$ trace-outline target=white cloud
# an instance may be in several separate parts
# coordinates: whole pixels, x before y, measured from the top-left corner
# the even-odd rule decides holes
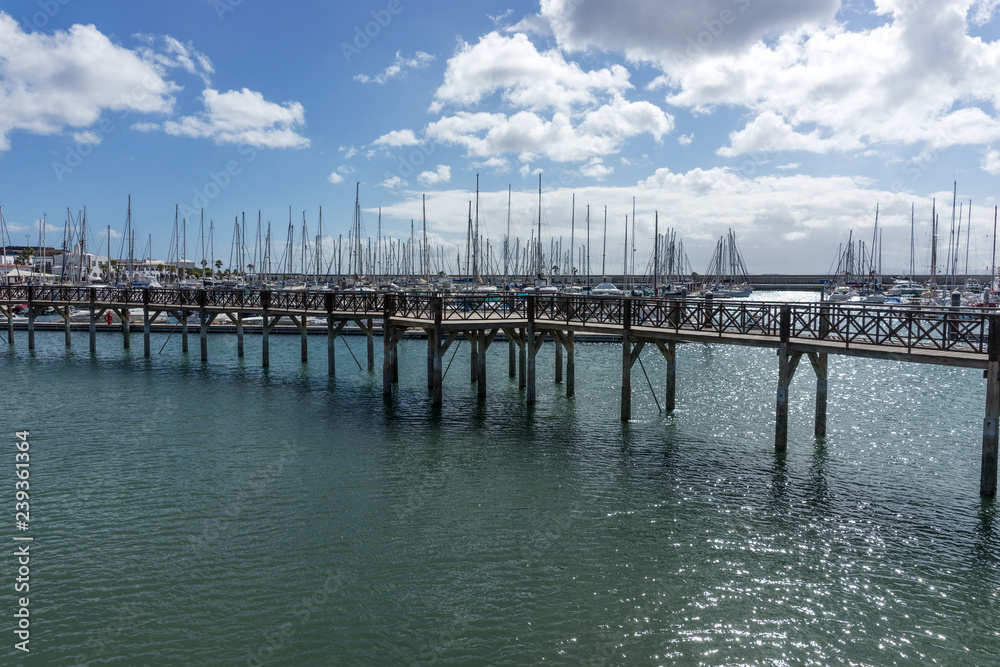
[[[402,56],[401,52],[397,51],[394,60],[387,68],[377,75],[373,77],[363,74],[356,75],[354,79],[362,83],[368,83],[385,84],[388,80],[400,77],[408,70],[415,69],[422,69],[428,66],[436,58],[432,55],[422,51],[417,51],[413,57],[406,57]]]
[[[447,107],[460,107],[428,124],[421,133],[424,139],[465,148],[466,156],[501,171],[509,168],[506,155],[515,155],[519,162],[530,163],[542,157],[558,162],[586,162],[592,158],[617,153],[629,139],[646,133],[658,142],[674,128],[674,118],[653,102],[627,100],[624,94],[632,88],[626,68],[618,65],[588,71],[575,62],[568,62],[558,49],[539,51],[523,32],[507,35],[491,32],[472,45],[462,42],[448,62],[442,85],[437,89],[430,110],[434,114]],[[420,143],[413,130],[395,130],[376,139],[371,145],[403,146]],[[489,103],[491,111],[482,111],[477,107]]]
[[[978,25],[983,25],[991,21],[996,13],[998,8],[1000,8],[1000,0],[976,0],[970,10],[971,17],[973,22]]]
[[[686,146],[691,144],[693,140],[694,134],[686,134],[678,137],[678,143],[683,146]]]
[[[358,149],[353,146],[348,147],[344,146],[339,146],[338,151],[345,153],[344,160],[349,159],[358,154]]]
[[[166,113],[172,111],[177,85],[165,79],[164,65],[113,43],[93,25],[73,25],[67,30],[46,34],[39,32],[25,33],[10,15],[0,11],[0,152],[10,148],[9,134],[16,130],[43,135],[58,134],[68,128],[82,129],[94,125],[105,111],[149,113]]]
[[[304,110],[299,102],[289,102],[284,105],[266,101],[261,93],[245,89],[222,93],[210,88],[203,91],[202,96],[206,111],[195,116],[187,116],[174,121],[168,121],[163,124],[163,130],[169,134],[179,136],[211,138],[215,143],[237,143],[260,147],[281,148],[303,148],[309,146],[309,140],[296,133],[295,128],[304,123]]]
[[[192,44],[184,44],[170,36],[159,37],[152,35],[141,35],[137,38],[144,40],[147,46],[141,47],[136,50],[145,59],[167,69],[179,68],[200,77],[207,87],[210,83],[210,76],[214,72],[214,68],[209,58],[196,50]]]
[[[102,137],[97,133],[89,130],[87,131],[73,133],[72,137],[75,142],[81,144],[90,144],[97,145],[101,143]]]
[[[509,171],[510,165],[508,160],[502,157],[495,156],[489,158],[486,160],[472,163],[473,167],[490,170],[500,174]]]
[[[801,167],[801,163],[794,162],[775,167],[780,170],[795,170]]]
[[[447,104],[465,106],[476,105],[485,97],[499,91],[506,102],[514,106],[533,110],[556,109],[564,112],[576,105],[589,105],[595,103],[595,94],[623,92],[631,88],[627,71],[619,65],[597,70],[585,71],[578,64],[567,62],[558,50],[539,52],[523,33],[506,36],[493,32],[482,37],[476,45],[463,43],[457,52],[448,62],[443,84],[437,89],[431,111],[438,112]]]
[[[679,59],[697,58],[707,53],[738,52],[762,38],[812,25],[824,25],[832,20],[840,5],[840,0],[770,0],[766,2],[751,0],[672,0],[667,11],[662,0],[620,0],[614,3],[573,0],[542,0],[540,15],[549,24],[561,47],[570,50],[585,50],[593,46],[608,51],[624,51],[630,59],[667,62]]]
[[[399,188],[407,184],[405,180],[398,176],[393,176],[386,179],[379,184],[382,187],[389,190],[394,190]]]
[[[418,175],[417,180],[423,184],[429,186],[450,181],[451,175],[451,170],[449,165],[438,165],[436,171],[425,171]]]
[[[379,137],[372,142],[372,145],[399,147],[411,146],[421,143],[416,137],[413,131],[409,129],[393,130]]]
[[[337,184],[342,183],[344,179],[342,175],[337,171],[335,171],[330,173],[327,180],[333,184]]]
[[[538,154],[558,162],[583,161],[595,156],[609,155],[620,150],[626,139],[647,132],[658,139],[673,127],[673,119],[655,106],[645,102],[631,103],[615,101],[586,114],[578,126],[574,126],[573,119],[560,111],[547,118],[529,111],[521,111],[509,117],[501,113],[480,113],[460,112],[429,124],[425,131],[428,137],[444,143],[462,145],[470,157],[488,157],[511,153],[518,154],[520,162],[529,162]]]
[[[786,151],[809,151],[819,153],[824,153],[839,147],[836,141],[821,138],[818,129],[806,134],[799,133],[780,116],[772,112],[765,112],[746,125],[744,129],[730,133],[730,146],[718,149],[717,154],[727,157],[733,157],[743,154],[752,153]]]
[[[584,176],[600,181],[613,173],[614,169],[603,164],[603,161],[599,158],[593,158],[585,165],[580,168],[579,172]]]
[[[667,88],[666,103],[686,108],[698,115],[713,113],[719,106],[749,110],[751,121],[718,153],[730,157],[770,144],[777,150],[856,152],[862,155],[880,146],[923,144],[939,148],[960,145],[985,145],[1000,138],[1000,83],[994,75],[1000,65],[1000,42],[969,34],[970,22],[980,25],[995,19],[1000,0],[876,0],[874,27],[854,29],[833,20],[841,4],[838,0],[752,2],[745,0],[676,0],[667,13],[658,0],[625,0],[619,3],[580,3],[573,0],[542,0],[541,12],[563,49],[601,49],[625,53],[630,58],[656,65],[664,72],[651,86]]]
[[[981,168],[988,173],[995,175],[1000,175],[1000,151],[991,148],[984,153],[981,163]]]

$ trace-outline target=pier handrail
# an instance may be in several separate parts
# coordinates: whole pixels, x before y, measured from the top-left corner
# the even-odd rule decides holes
[[[751,337],[759,340],[776,339],[781,335],[781,311],[787,309],[788,342],[831,342],[847,347],[864,346],[987,354],[990,316],[997,310],[985,308],[909,305],[847,304],[826,302],[788,303],[689,298],[679,299],[551,294],[534,294],[534,312],[527,313],[529,298],[514,292],[458,292],[445,294],[400,292],[392,294],[390,317],[424,320],[435,319],[434,299],[442,300],[441,321],[453,323],[528,320],[554,325],[623,327],[627,302],[631,328],[725,336]],[[273,313],[323,314],[332,313],[367,319],[384,319],[387,292],[342,291],[338,292],[234,289],[148,288],[126,286],[0,285],[0,303],[89,307],[92,301],[103,308],[148,306],[154,309],[266,310]]]

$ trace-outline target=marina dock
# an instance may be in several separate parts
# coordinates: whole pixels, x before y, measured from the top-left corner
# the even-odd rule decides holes
[[[163,313],[174,315],[178,324],[160,325],[160,330],[180,330],[183,350],[187,352],[191,326],[197,328],[202,362],[209,361],[208,331],[222,314],[231,320],[239,357],[244,355],[244,335],[261,335],[263,367],[269,364],[268,335],[286,330],[301,335],[301,361],[308,360],[308,334],[322,331],[308,324],[311,318],[326,318],[328,374],[336,376],[334,345],[349,324],[366,337],[368,371],[375,371],[375,337],[380,336],[383,344],[382,391],[388,398],[398,382],[398,343],[404,336],[421,335],[427,339],[427,384],[434,405],[442,405],[443,356],[460,337],[471,342],[470,375],[480,397],[487,397],[486,352],[496,340],[507,340],[509,374],[524,391],[528,405],[536,401],[536,360],[546,341],[554,342],[555,381],[565,384],[567,397],[575,395],[575,337],[600,336],[622,341],[620,419],[631,420],[632,370],[646,348],[657,350],[666,360],[665,410],[675,409],[678,344],[698,343],[775,348],[778,359],[774,446],[777,453],[787,450],[789,385],[804,356],[816,375],[815,437],[825,437],[828,388],[827,360],[829,354],[981,369],[986,381],[980,488],[981,496],[996,496],[998,425],[1000,417],[1000,315],[988,308],[856,305],[825,302],[795,304],[713,299],[669,299],[551,294],[483,293],[336,292],[112,287],[0,286],[0,314],[7,316],[7,343],[16,344],[14,307],[27,305],[27,345],[33,350],[37,317],[51,308],[61,317],[67,347],[71,344],[72,312],[86,311],[91,352],[95,350],[97,328],[119,330],[128,349],[133,326],[143,327],[144,355],[150,356],[153,320]],[[103,316],[115,312],[121,324],[106,325]],[[141,308],[142,324],[133,325],[131,313]],[[255,328],[245,322],[253,316],[259,324]],[[188,322],[197,313],[198,324]]]

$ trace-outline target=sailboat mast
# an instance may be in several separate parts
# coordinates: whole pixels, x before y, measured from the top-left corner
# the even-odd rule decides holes
[[[476,175],[476,191],[475,214],[475,225],[473,235],[473,269],[472,274],[473,282],[478,284],[480,278],[479,275],[478,258],[479,252],[479,174]]]
[[[607,231],[607,207],[605,204],[604,209],[604,225],[603,234],[602,257],[602,282],[607,282],[606,265],[606,253]]]
[[[591,268],[590,223],[590,214],[589,216],[590,205],[587,204],[586,220],[587,236],[586,263],[587,282],[588,290],[590,286]]]
[[[914,270],[914,206],[911,202],[911,227],[910,250],[910,255],[909,276],[910,282],[913,282]]]
[[[658,222],[658,211],[656,211],[654,215],[654,256],[653,279],[653,284],[654,296],[658,296],[659,274],[659,245]]]
[[[538,254],[536,259],[538,276],[540,279],[542,273],[543,261],[542,255],[541,226],[542,222],[541,205],[542,181],[540,172],[539,176],[538,199],[537,241]]]
[[[936,200],[932,199],[932,228],[931,251],[931,288],[932,298],[936,296],[936,257],[937,235],[938,230],[936,208]]]
[[[571,218],[571,232],[570,255],[570,272],[571,280],[575,280],[575,267],[574,263],[575,243],[575,192],[572,197]]]
[[[429,282],[430,278],[430,260],[427,235],[426,210],[426,194],[422,195],[422,220],[423,236],[421,258],[422,272],[425,281]]]
[[[968,272],[969,250],[971,235],[971,218],[972,202],[971,199],[968,211],[967,226],[967,233],[965,265],[964,274],[966,283],[968,281]]]
[[[995,213],[993,235],[993,244],[991,264],[990,287],[992,291],[996,291],[996,264],[995,260],[996,256],[996,241],[997,219],[998,207],[995,205]]]
[[[625,217],[624,233],[625,237],[624,244],[624,254],[623,261],[624,259],[623,270],[623,286],[630,289],[630,285],[628,281],[628,256],[629,252],[628,235],[628,214]]]
[[[511,215],[511,183],[508,186],[508,199],[507,222],[507,228],[504,243],[504,284],[506,285],[509,279],[509,258],[510,250],[509,246]]]

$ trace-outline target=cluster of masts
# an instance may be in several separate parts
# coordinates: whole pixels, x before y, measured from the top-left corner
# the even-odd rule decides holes
[[[935,301],[950,300],[954,292],[963,293],[963,301],[989,300],[995,290],[996,265],[995,252],[997,211],[995,207],[993,257],[989,275],[994,277],[990,284],[982,285],[969,274],[969,259],[971,243],[972,203],[957,202],[957,180],[953,185],[952,219],[943,268],[939,266],[939,232],[941,225],[935,199],[932,199],[929,278],[925,284],[915,281],[915,208],[911,204],[911,220],[908,276],[894,279],[892,286],[883,285],[882,254],[882,235],[879,225],[879,209],[876,205],[875,222],[870,246],[860,239],[854,240],[852,230],[846,245],[841,245],[838,251],[833,278],[830,282],[830,293],[845,298],[853,292],[868,301],[884,302],[887,297],[907,297],[912,301],[919,297]],[[962,262],[961,249],[963,241],[965,245],[964,254],[964,272],[959,269]],[[984,289],[988,289],[990,293],[984,295]],[[963,219],[965,227],[963,240]]]
[[[291,207],[284,242],[280,243],[270,221],[264,222],[260,211],[255,224],[243,214],[234,218],[229,248],[217,254],[217,223],[200,212],[196,231],[177,206],[166,259],[153,259],[151,235],[138,245],[129,195],[126,221],[116,249],[112,246],[114,235],[109,225],[96,248],[87,245],[95,235],[88,225],[86,207],[74,217],[68,208],[61,248],[46,249],[46,216],[40,222],[37,254],[24,245],[21,264],[38,264],[35,255],[42,255],[41,274],[28,276],[33,281],[85,284],[206,284],[349,288],[448,283],[464,287],[547,285],[553,282],[588,286],[608,280],[607,206],[603,214],[603,235],[599,274],[592,253],[590,204],[586,206],[585,225],[578,236],[574,194],[569,243],[562,236],[550,238],[543,244],[541,182],[539,175],[538,217],[528,240],[511,237],[510,187],[508,191],[507,232],[499,245],[480,232],[478,176],[476,198],[469,203],[468,230],[464,244],[429,244],[424,203],[420,236],[412,219],[409,239],[384,234],[380,209],[374,239],[365,229],[357,186],[351,229],[333,239],[324,233],[322,206],[314,235],[303,210],[301,226],[294,223]],[[689,282],[692,272],[682,241],[672,228],[660,235],[657,216],[654,249],[646,267],[636,270],[634,198],[631,231],[626,215],[622,279],[626,287],[671,285]],[[0,234],[5,258],[10,239],[0,206]]]

